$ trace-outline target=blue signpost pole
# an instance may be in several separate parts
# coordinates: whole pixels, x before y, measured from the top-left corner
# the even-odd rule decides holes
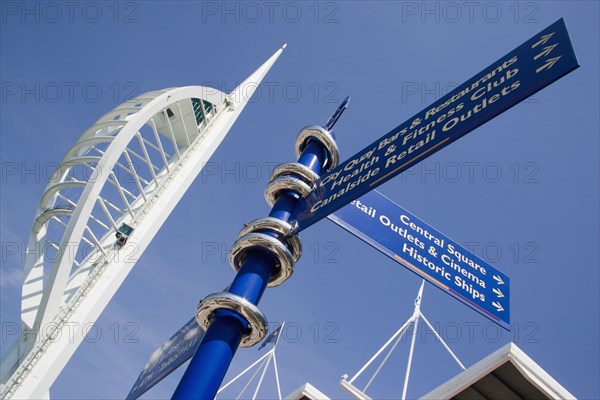
[[[205,335],[194,355],[172,397],[174,399],[214,399],[236,351],[244,338],[253,328],[251,322],[243,316],[243,312],[236,312],[216,305],[210,317]],[[281,268],[280,261],[274,256],[272,251],[260,246],[253,246],[247,253],[227,293],[238,296],[253,305],[257,305],[277,268]],[[349,99],[346,99],[326,124],[326,128],[310,127],[303,130],[299,136],[299,141],[303,132],[309,131],[300,145],[301,150],[298,163],[290,164],[296,166],[294,170],[302,169],[306,173],[314,173],[315,180],[323,173],[336,166],[332,159],[338,159],[337,150],[333,156],[331,145],[335,146],[334,137],[331,129],[347,105]],[[277,196],[268,217],[287,223],[292,222],[294,218],[292,212],[299,198],[298,190],[284,189],[277,191]],[[287,238],[267,229],[265,233],[284,242]],[[293,182],[297,173],[279,174]],[[325,132],[326,138],[319,136],[318,132]],[[220,296],[221,304],[227,296]],[[198,305],[200,310],[206,299]],[[273,176],[270,183],[275,181]],[[237,301],[237,297],[232,297]]]

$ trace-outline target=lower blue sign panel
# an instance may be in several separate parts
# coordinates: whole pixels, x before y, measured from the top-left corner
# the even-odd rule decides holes
[[[510,282],[509,277],[473,254],[378,192],[373,190],[330,216],[329,219],[415,273],[504,328],[510,331]]]
[[[149,360],[140,374],[127,397],[127,400],[133,400],[138,398],[185,362],[192,357],[199,345],[204,335],[204,331],[200,328],[195,318],[192,318],[162,346],[153,352]]]

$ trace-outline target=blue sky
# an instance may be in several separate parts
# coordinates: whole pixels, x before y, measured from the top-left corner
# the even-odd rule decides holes
[[[211,160],[211,173],[204,171],[188,191],[98,321],[103,336],[83,343],[51,390],[56,398],[123,398],[153,350],[190,319],[200,298],[225,287],[233,276],[226,253],[242,223],[268,214],[263,191],[274,164],[292,161],[295,135],[305,125],[323,123],[347,94],[352,96],[350,107],[335,128],[342,159],[350,156],[563,16],[582,67],[381,187],[381,192],[456,241],[472,245],[476,254],[511,276],[513,331],[507,333],[428,283],[421,308],[467,367],[512,340],[579,399],[599,399],[599,126],[599,4],[593,1],[487,2],[376,2],[248,2],[93,2],[70,9],[63,3],[27,3],[4,1],[0,33],[1,101],[1,320],[4,328],[19,320],[21,257],[8,254],[7,246],[26,243],[33,217],[51,170],[80,135],[97,118],[131,96],[172,86],[211,85],[229,92],[285,42],[289,45]],[[354,374],[410,315],[421,279],[326,220],[303,232],[304,253],[291,280],[265,294],[260,305],[272,324],[289,321],[277,351],[284,394],[308,381],[333,398],[349,397],[337,384],[342,373]],[[418,337],[408,396],[417,398],[460,372],[429,331]],[[399,398],[409,344],[403,342],[369,392],[373,397]],[[177,383],[182,369],[148,392],[148,398],[169,398]],[[229,372],[239,372],[259,356],[255,348],[240,350]],[[274,397],[274,382],[269,376],[262,396]],[[2,350],[11,342],[3,336]]]

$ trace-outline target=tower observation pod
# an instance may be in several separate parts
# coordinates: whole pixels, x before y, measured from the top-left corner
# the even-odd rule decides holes
[[[97,120],[66,153],[43,194],[35,215],[26,251],[25,278],[22,289],[20,340],[15,341],[2,359],[0,399],[49,398],[49,389],[85,336],[83,329],[95,322],[171,212],[224,138],[262,80],[282,52],[285,46],[277,51],[261,66],[229,94],[208,87],[192,86],[165,89],[146,93],[123,103]]]

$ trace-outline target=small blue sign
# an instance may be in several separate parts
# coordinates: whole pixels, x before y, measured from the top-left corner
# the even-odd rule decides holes
[[[510,281],[509,277],[387,198],[377,191],[373,190],[330,216],[329,219],[415,273],[504,328],[510,331]]]
[[[315,223],[438,151],[575,69],[579,66],[563,19],[556,22],[484,70],[370,145],[321,178],[312,193],[303,201],[298,202],[292,213],[299,224],[298,232]]]
[[[138,398],[193,356],[201,341],[204,335],[204,331],[200,327],[194,317],[176,333],[164,344],[152,353],[152,354],[127,397],[127,400],[133,400]]]

